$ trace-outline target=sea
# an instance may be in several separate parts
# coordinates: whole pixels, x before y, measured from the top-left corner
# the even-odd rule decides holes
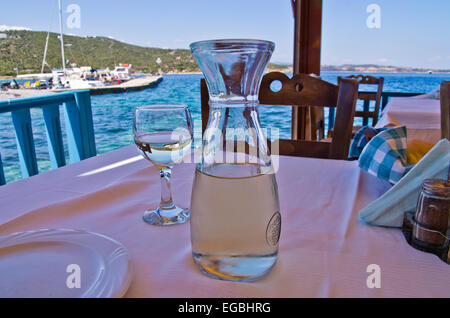
[[[194,129],[201,130],[200,81],[203,75],[197,74],[167,74],[158,86],[141,91],[117,94],[101,95],[91,97],[96,146],[98,155],[133,144],[132,125],[135,107],[151,104],[187,104],[191,112],[194,124]],[[409,92],[426,93],[438,90],[440,85],[441,81],[450,81],[450,74],[379,73],[369,75],[386,78],[383,91],[388,92]],[[0,114],[0,151],[7,183],[15,181],[21,178],[15,135],[10,114]],[[282,138],[289,138],[291,131],[291,107],[260,106],[259,110],[262,127],[278,128]],[[50,166],[46,136],[42,111],[38,109],[32,109],[31,114],[33,122],[33,132],[39,169],[40,173],[50,170]],[[321,78],[336,85],[338,76],[345,76],[349,73],[323,72]],[[60,111],[63,135],[65,140],[65,129],[62,110]],[[67,144],[65,144],[66,159],[68,163],[68,155]],[[360,87],[361,90],[370,91],[371,87]],[[198,146],[201,140],[195,140],[194,144]],[[325,116],[329,116],[326,111]]]

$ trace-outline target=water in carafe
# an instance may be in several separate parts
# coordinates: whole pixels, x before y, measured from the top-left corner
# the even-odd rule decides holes
[[[270,59],[274,46],[273,42],[253,40],[218,40],[191,43],[191,50],[204,74],[208,87],[210,103],[210,112],[207,128],[203,135],[202,158],[196,169],[191,202],[191,241],[194,261],[206,275],[219,279],[239,281],[250,281],[258,279],[266,275],[276,263],[281,226],[281,218],[276,179],[266,138],[260,125],[258,110],[258,91],[264,71]]]

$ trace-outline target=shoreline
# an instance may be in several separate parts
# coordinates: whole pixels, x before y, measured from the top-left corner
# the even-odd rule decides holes
[[[333,71],[321,70],[322,74],[323,72],[330,73],[339,73],[362,74],[412,74],[435,75],[450,75],[450,72],[432,72],[434,73],[430,74],[427,72],[398,72],[376,71],[367,71],[363,72],[345,71]],[[204,73],[200,72],[169,72],[161,74],[163,75],[201,75]],[[292,68],[288,68],[286,69],[267,69],[265,73],[272,72],[293,73],[293,69]]]
[[[100,87],[85,88],[90,90],[90,95],[114,94],[132,91],[138,91],[157,86],[163,80],[163,76],[147,76],[139,78],[135,78],[121,84],[115,85],[111,85]],[[21,98],[27,98],[41,96],[51,94],[57,94],[63,92],[71,92],[77,89],[64,88],[58,89],[35,89],[31,88],[29,89],[14,89],[0,90],[0,101]]]
[[[434,72],[430,74],[426,72],[397,72],[375,71],[358,72],[348,71],[330,71],[322,70],[321,73],[338,73],[361,74],[410,74],[433,75],[450,75],[450,72]],[[202,72],[168,72],[161,75],[202,75]],[[270,72],[274,72],[291,73],[294,71],[291,69],[286,69],[280,70],[274,69],[270,69],[265,73]],[[11,80],[16,79],[16,76],[0,76],[0,80]],[[147,76],[151,74],[149,74],[142,74]]]
[[[430,74],[426,72],[396,72],[374,71],[359,72],[347,71],[332,71],[322,70],[321,73],[339,73],[360,74],[411,74],[432,75],[450,75],[450,72],[434,72]],[[164,75],[202,75],[202,73],[200,72],[170,72],[162,74]],[[266,71],[267,72],[265,73],[270,72],[294,73],[292,69],[286,70],[281,70],[271,69]]]

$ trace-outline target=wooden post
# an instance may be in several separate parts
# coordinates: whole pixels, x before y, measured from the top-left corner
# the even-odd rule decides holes
[[[84,159],[95,156],[97,155],[95,142],[95,138],[93,122],[93,118],[91,102],[90,93],[89,91],[80,91],[75,93],[75,99],[80,113],[80,117],[82,121],[82,130],[84,131],[85,143],[86,150]]]
[[[450,139],[450,82],[442,82],[441,85],[440,89],[441,107],[441,134],[443,139],[445,138]]]
[[[74,92],[75,97],[75,101],[69,101],[65,103],[65,116],[67,131],[69,154],[70,162],[73,163],[95,156],[96,154],[94,131],[93,126],[91,105],[89,91]]]
[[[12,112],[12,118],[16,136],[17,144],[22,176],[22,178],[26,178],[38,174],[38,168],[35,150],[35,146],[33,137],[31,120],[30,109],[21,109]]]
[[[322,17],[322,10],[323,0],[295,0],[294,7],[295,22],[294,43],[294,74],[301,73],[310,74],[312,73],[320,75],[321,56]],[[292,116],[292,139],[305,139],[310,136],[311,126],[308,108],[293,107]]]
[[[1,153],[0,155],[0,186],[6,184],[6,181],[4,173],[2,161],[1,157]]]
[[[52,104],[43,107],[43,115],[45,123],[46,128],[48,145],[51,164],[51,168],[54,169],[61,167],[65,165],[65,158],[61,127],[59,108],[59,104]]]

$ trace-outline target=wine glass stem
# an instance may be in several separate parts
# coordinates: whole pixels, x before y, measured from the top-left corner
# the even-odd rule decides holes
[[[174,208],[174,204],[173,202],[170,184],[171,172],[171,168],[165,168],[160,170],[161,184],[161,196],[160,209],[165,210],[169,210]]]

